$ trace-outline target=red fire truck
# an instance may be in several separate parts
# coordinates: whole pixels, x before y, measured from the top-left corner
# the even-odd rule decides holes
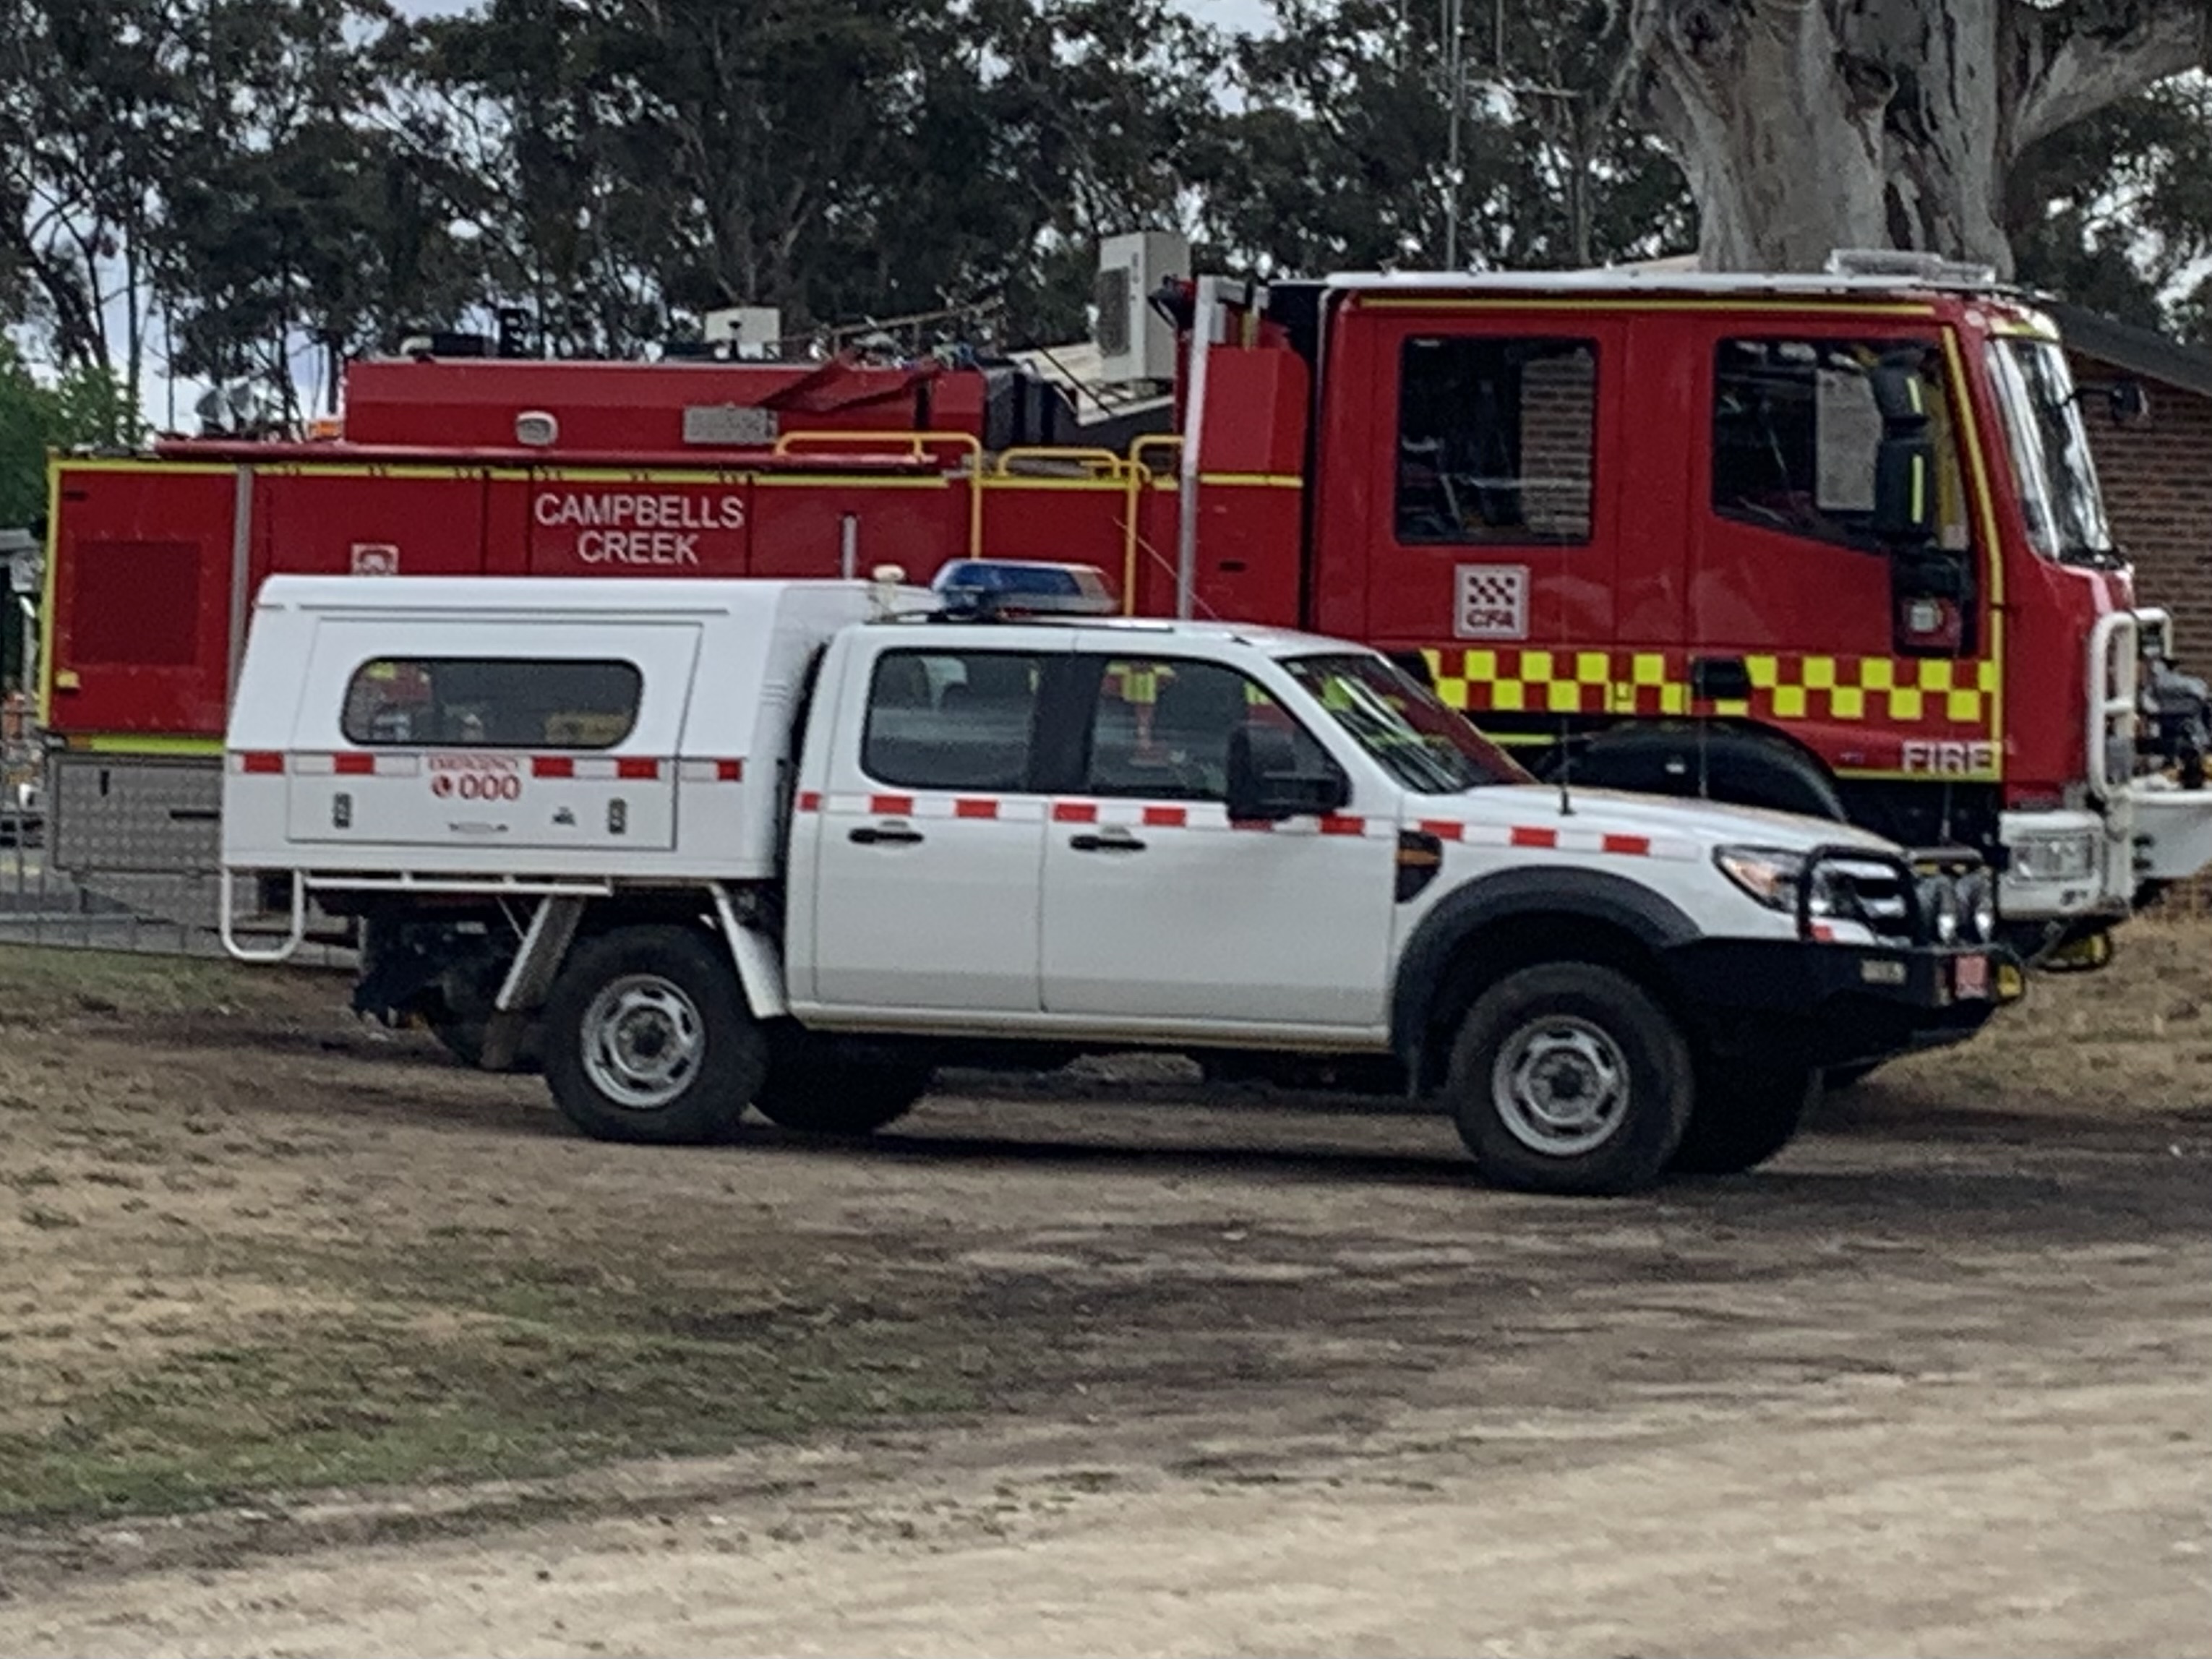
[[[1174,395],[1103,445],[1051,386],[1010,364],[544,362],[423,354],[351,368],[342,433],[313,441],[168,441],[143,456],[63,458],[54,465],[45,662],[55,860],[90,883],[171,908],[212,895],[221,736],[252,596],[270,572],[808,575],[900,564],[918,579],[968,554],[1084,562],[1117,573],[1129,611],[1249,619],[1362,638],[1421,665],[1443,695],[1551,775],[1848,817],[1911,845],[1970,845],[1996,864],[2012,940],[2050,963],[2094,964],[2141,893],[2212,862],[2212,792],[2203,790],[2205,688],[2175,673],[2164,613],[2140,608],[2108,530],[2087,445],[2084,401],[2128,408],[2124,389],[2075,386],[2054,326],[2025,298],[1934,263],[1872,274],[1738,277],[1668,273],[1346,276],[1256,287],[1209,276],[1160,287]]]

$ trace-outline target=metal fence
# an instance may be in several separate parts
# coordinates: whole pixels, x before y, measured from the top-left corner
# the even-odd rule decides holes
[[[185,920],[131,902],[133,890],[146,884],[127,874],[81,879],[54,866],[51,856],[44,740],[13,695],[0,711],[0,945],[115,951],[217,958],[225,955],[216,931],[204,921]],[[351,963],[351,951],[333,944],[309,942],[296,958],[303,965],[337,967]],[[211,867],[189,874],[183,884],[204,895],[204,902],[188,907],[194,915],[213,918],[218,872]]]

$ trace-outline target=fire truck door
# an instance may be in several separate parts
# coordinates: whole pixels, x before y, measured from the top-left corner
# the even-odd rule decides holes
[[[675,846],[676,750],[698,643],[696,625],[680,623],[534,623],[504,638],[482,620],[409,620],[397,630],[389,621],[326,620],[319,627],[288,764],[289,834],[295,840],[361,846],[665,851]]]
[[[1365,637],[1379,644],[1454,651],[1612,646],[1614,639],[1620,468],[1598,459],[1624,453],[1622,373],[1627,331],[1619,321],[1573,312],[1499,313],[1423,310],[1379,314],[1375,339],[1372,477],[1389,482],[1370,491],[1359,544],[1371,550],[1365,568]]]
[[[1874,665],[1871,690],[1887,686],[1896,649],[1892,561],[1873,532],[1876,451],[1885,431],[1868,371],[1883,360],[1917,362],[1937,457],[1935,497],[1938,545],[1965,552],[1972,542],[1940,343],[1932,333],[1922,336],[1854,323],[1787,322],[1755,329],[1715,321],[1701,353],[1691,480],[1692,553],[1687,622],[1689,654],[1719,665],[1785,659],[1784,667],[1808,659],[1820,665],[1814,682],[1846,672],[1847,689],[1858,684],[1859,665]],[[1957,655],[1971,641],[1971,624],[1914,653],[1929,659]]]

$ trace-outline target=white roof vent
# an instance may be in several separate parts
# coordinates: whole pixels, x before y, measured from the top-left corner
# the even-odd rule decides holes
[[[1840,249],[1832,252],[1826,268],[1828,275],[1851,277],[1881,278],[1942,286],[1988,288],[1996,286],[1998,276],[1994,267],[1948,259],[1936,253],[1913,250],[1877,249]]]

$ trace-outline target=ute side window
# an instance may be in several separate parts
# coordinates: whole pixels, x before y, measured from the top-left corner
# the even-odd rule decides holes
[[[1216,664],[1166,659],[1110,659],[1104,664],[1091,728],[1088,765],[1079,793],[1098,796],[1217,801],[1226,799],[1228,752],[1234,732],[1249,726],[1269,726],[1292,731],[1301,771],[1334,769],[1325,750],[1268,692],[1238,672]]]
[[[341,724],[347,741],[362,746],[482,747],[590,750],[613,748],[628,738],[637,722],[643,678],[636,665],[619,660],[386,658],[371,660],[356,671],[349,684]]]
[[[1502,545],[1577,545],[1591,538],[1597,359],[1595,342],[1583,338],[1484,337],[1414,337],[1401,351],[1395,517],[1401,543]]]
[[[1939,351],[1926,341],[1857,339],[1729,339],[1717,348],[1712,421],[1711,507],[1722,517],[1800,537],[1877,552],[1883,544],[1872,534],[1878,445],[1884,433],[1869,372],[1884,361],[1913,369],[1921,386],[1936,459],[1936,515],[1940,546],[1964,551],[1971,541],[1952,404]]]
[[[908,788],[1018,792],[1026,787],[1043,659],[1013,652],[896,650],[887,652],[876,661],[871,681],[862,748],[862,769],[873,780]]]

